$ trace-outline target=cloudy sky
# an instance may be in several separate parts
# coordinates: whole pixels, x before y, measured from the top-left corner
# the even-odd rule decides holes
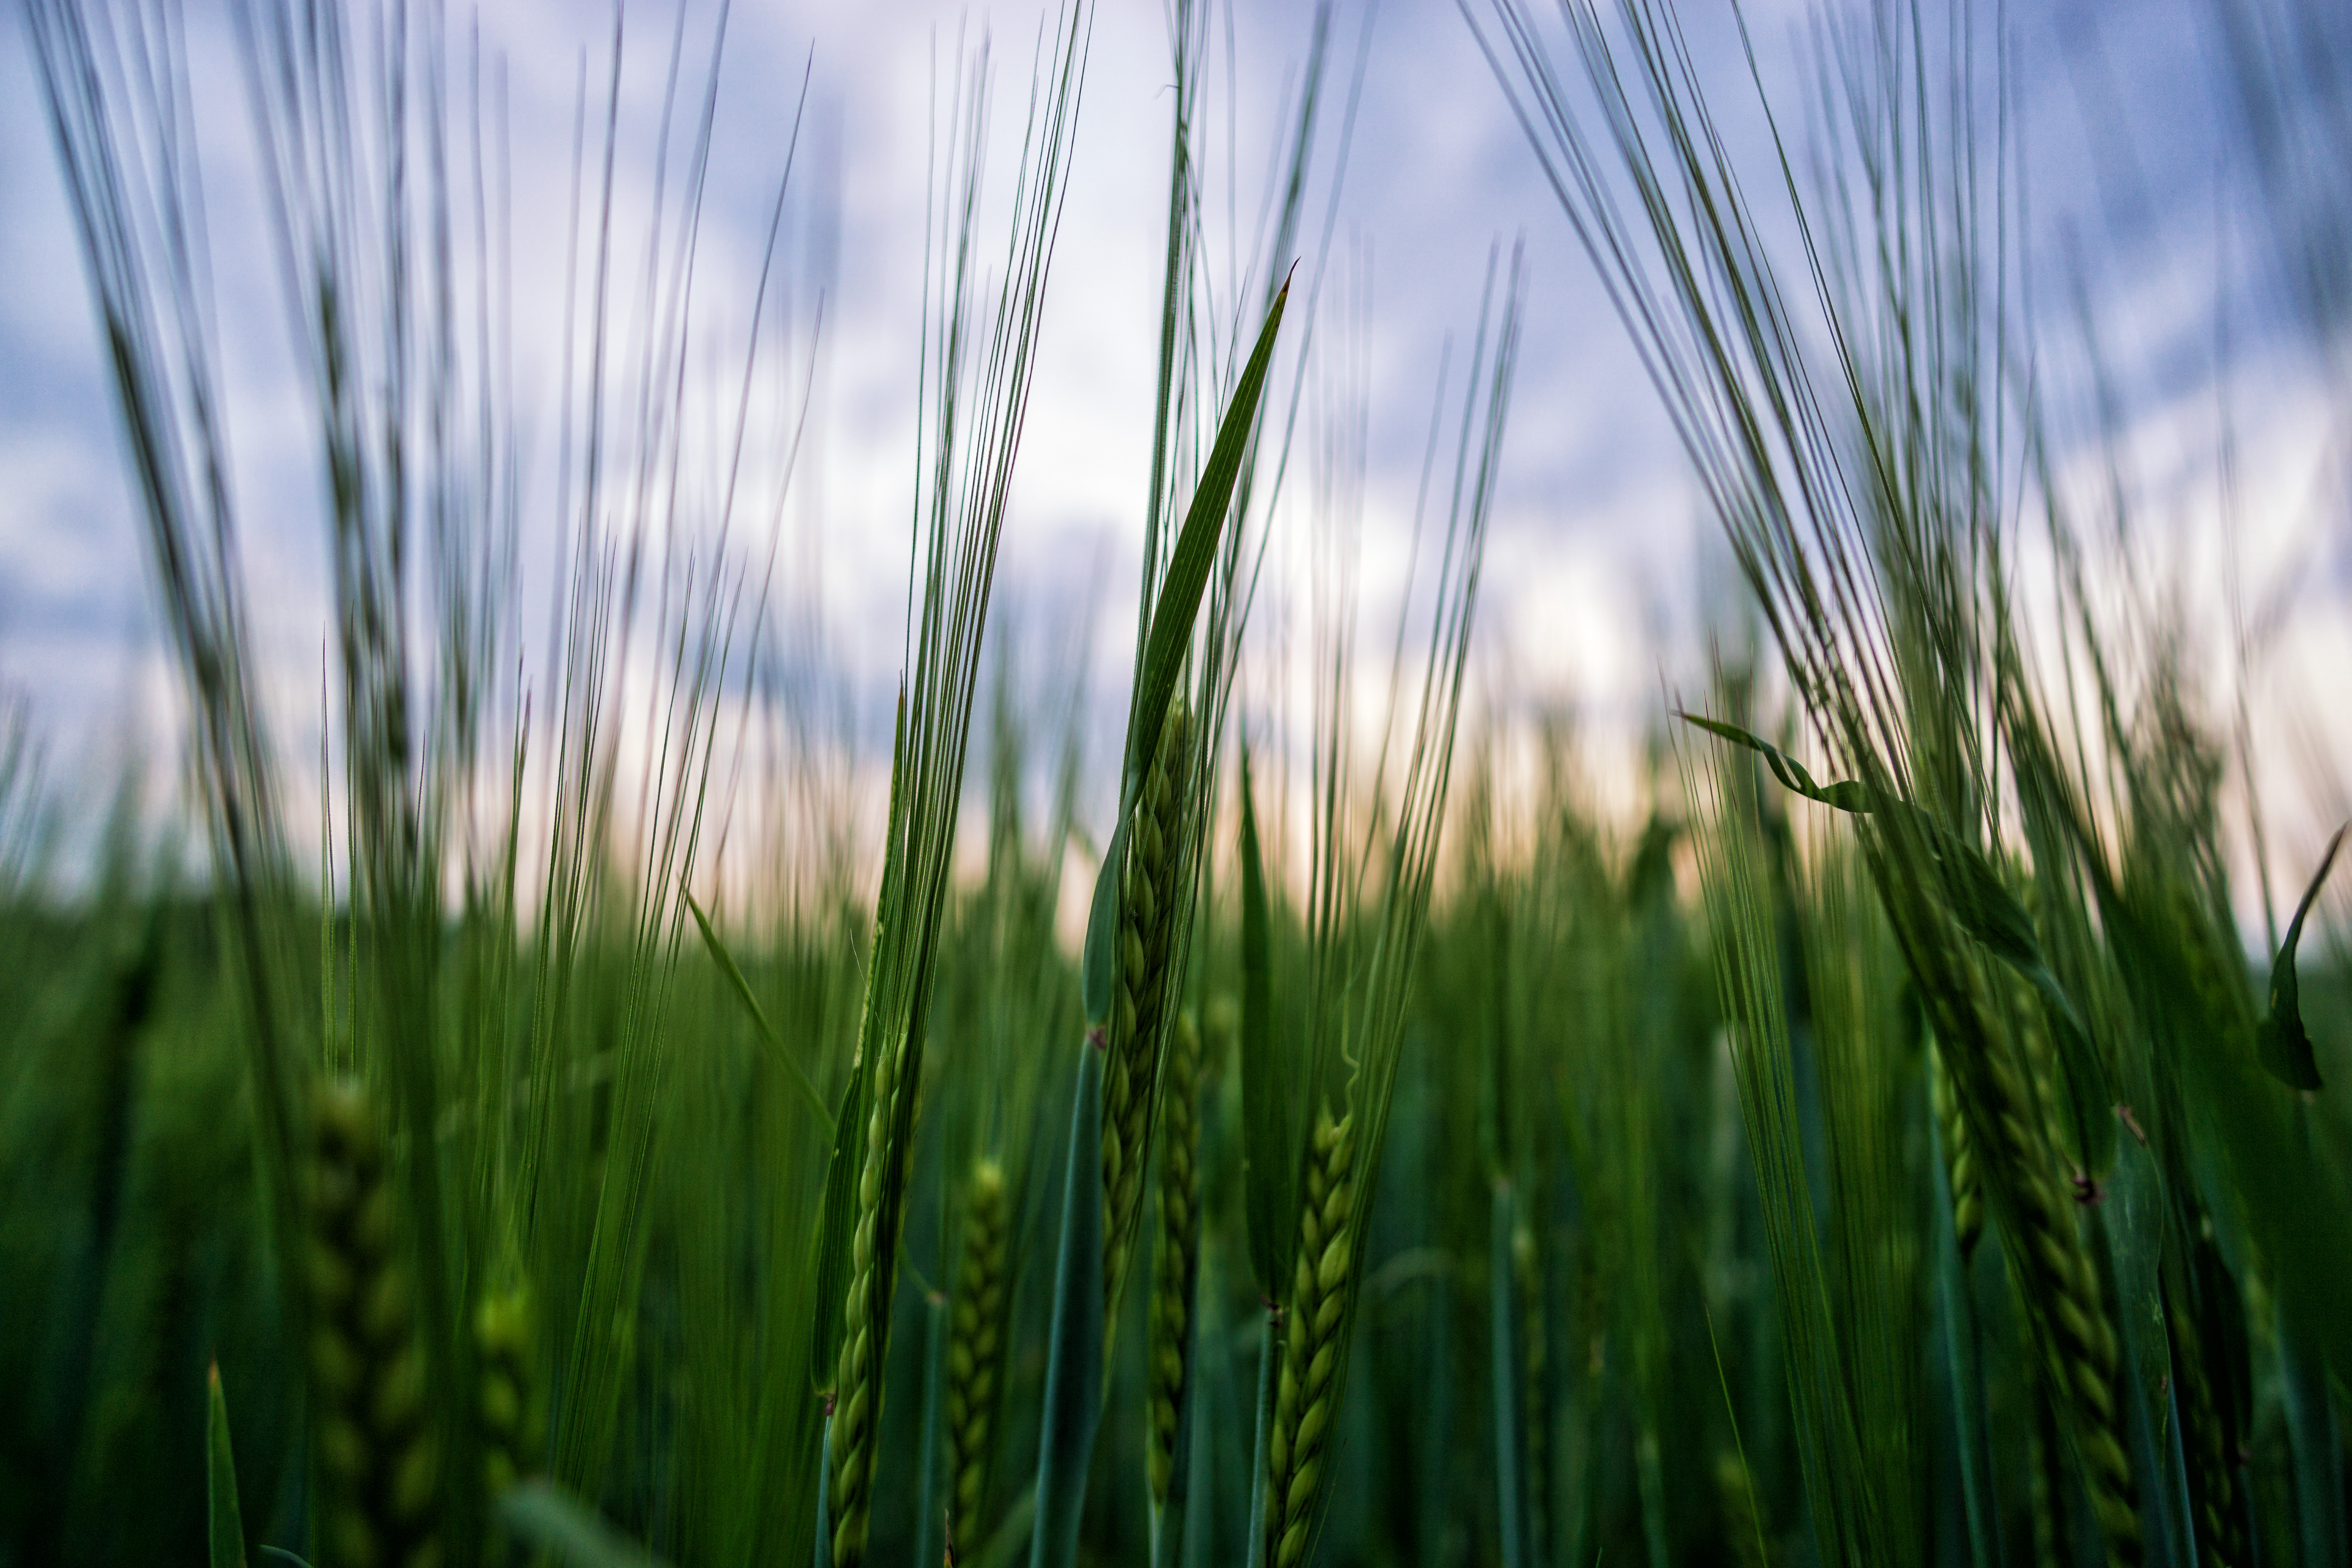
[[[1481,658],[1491,689],[1576,704],[1600,733],[1631,737],[1724,611],[1726,565],[1660,407],[1463,16],[1452,4],[1342,0],[1334,23],[1340,85],[1369,26],[1360,112],[1338,212],[1336,252],[1369,259],[1366,594],[1376,603],[1409,523],[1439,356],[1473,330],[1491,247],[1524,239],[1528,273],[1525,341],[1490,552]],[[2030,190],[2024,269],[2045,283],[2053,405],[2089,406],[2059,338],[2072,336],[2071,277],[2092,302],[2146,507],[2144,550],[2220,642],[2217,440],[2225,416],[2236,444],[2234,518],[2250,597],[2290,585],[2294,618],[2265,700],[2288,710],[2326,694],[2302,669],[2351,667],[2352,548],[2325,461],[2335,407],[2282,275],[2207,0],[2147,0],[2120,26],[2109,6],[2066,0],[2009,6],[2017,119]],[[819,604],[845,666],[879,679],[895,668],[903,616],[931,112],[961,41],[992,37],[1000,112],[992,167],[1009,173],[1040,21],[1034,4],[737,2],[728,27],[696,291],[707,331],[741,322],[798,114],[787,247],[802,321],[823,288],[822,392],[776,571]],[[0,681],[29,694],[58,777],[97,787],[130,734],[168,733],[168,674],[76,243],[26,35],[13,16],[0,44]],[[1100,689],[1121,689],[1149,448],[1170,104],[1169,33],[1160,5],[1100,5],[1003,569],[1011,604],[1030,618],[1068,617],[1103,584]],[[329,623],[314,437],[290,363],[233,37],[217,5],[190,5],[190,51],[212,211],[213,267],[258,634],[278,700],[313,711]],[[506,80],[524,423],[543,435],[553,424],[557,310],[579,84],[601,96],[613,21],[604,6],[510,0],[479,10],[483,52]],[[1310,32],[1308,5],[1236,0],[1211,96],[1234,173],[1236,226],[1245,232]],[[1702,81],[1743,155],[1768,151],[1729,5],[1691,0],[1681,8]],[[624,190],[644,200],[672,11],[649,3],[633,7],[621,132]],[[1802,97],[1790,47],[1809,10],[1780,0],[1746,6],[1766,92],[1792,111]],[[553,570],[525,530],[523,595],[542,602]],[[2329,808],[2315,781],[2286,806],[2315,822]],[[688,7],[698,51],[717,13]]]

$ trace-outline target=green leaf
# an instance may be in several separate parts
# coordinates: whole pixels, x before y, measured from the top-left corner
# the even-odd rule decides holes
[[[2129,1138],[2121,1140],[2102,1215],[2123,1358],[2122,1393],[2127,1395],[2126,1427],[2136,1468],[2142,1479],[2141,1504],[2147,1562],[2158,1568],[2195,1568],[2185,1471],[2178,1467],[2171,1436],[2178,1427],[2169,1343],[2161,1279],[2166,1201],[2159,1172],[2151,1153]]]
[[[1930,1139],[1935,1202],[1934,1245],[1937,1256],[1938,1314],[1941,1331],[1935,1343],[1951,1395],[1954,1447],[1958,1453],[1971,1568],[1992,1568],[2000,1562],[1998,1507],[1989,1402],[1982,1361],[1981,1328],[1967,1268],[1959,1255],[1953,1226],[1948,1156],[1943,1146],[1941,1120],[1931,1111],[1923,1120]]]
[[[2294,1089],[2314,1092],[2325,1086],[2315,1066],[2312,1045],[2299,1012],[2299,984],[2295,969],[2296,952],[2305,921],[2346,837],[2346,827],[2338,827],[2300,902],[2273,964],[2270,986],[2270,1010],[2258,1027],[2258,1051],[2262,1065],[2274,1078]]]
[[[816,1476],[816,1494],[814,1568],[833,1568],[833,1532],[830,1510],[833,1418],[829,1412],[824,1418]]]
[[[735,961],[712,927],[705,912],[689,892],[683,896],[711,955],[747,1009],[761,1038],[785,1066],[791,1080],[831,1132],[835,1126],[833,1115],[805,1068],[784,1045],[771,1026]]]
[[[1218,541],[1251,437],[1289,286],[1286,279],[1274,301],[1225,414],[1174,547],[1154,606],[1129,721],[1121,816],[1155,753],[1169,702],[1179,679],[1201,601],[1214,562]]]
[[[247,1557],[225,1396],[216,1363],[208,1371],[208,1413],[206,1435],[207,1480],[207,1516],[210,1568],[245,1568]]]
[[[2317,1359],[2293,1320],[2284,1313],[2278,1328],[2277,1345],[2282,1400],[2287,1430],[2291,1476],[2303,1563],[2347,1562],[2347,1531],[2340,1489],[2341,1463],[2340,1438],[2334,1420],[2326,1365]]]
[[[1518,1364],[1512,1188],[1507,1181],[1497,1181],[1493,1184],[1490,1209],[1489,1304],[1490,1308],[1490,1358],[1499,1560],[1506,1568],[1526,1568],[1526,1510],[1522,1488],[1523,1429],[1519,1402],[1524,1373]]]
[[[2342,1242],[2352,1231],[2352,1194],[2334,1163],[2320,1157],[2307,1127],[2305,1107],[2291,1097],[2282,1095],[2242,1050],[2200,1049],[2182,1053],[2190,1102],[2216,1132],[2254,1243],[2270,1271],[2275,1274],[2283,1358],[2290,1336],[2305,1355],[2322,1358],[2337,1377],[2352,1379],[2352,1317],[2342,1310],[2342,1303],[2352,1299],[2352,1257]]]
[[[926,1324],[922,1414],[918,1467],[918,1505],[914,1532],[916,1543],[913,1562],[925,1564],[937,1560],[941,1513],[938,1486],[943,1463],[940,1454],[939,1436],[945,1418],[947,1372],[946,1331],[950,1316],[948,1300],[939,1290],[928,1291],[924,1304]]]
[[[1272,1300],[1288,1275],[1285,1255],[1296,1226],[1284,1218],[1294,1214],[1292,1188],[1297,1172],[1283,1064],[1273,1039],[1270,935],[1267,897],[1246,744],[1241,753],[1242,968],[1243,983],[1240,1047],[1246,1226],[1251,1265],[1261,1297]]]
[[[1270,1467],[1269,1444],[1277,1384],[1277,1367],[1281,1352],[1280,1313],[1270,1305],[1263,1317],[1250,1500],[1248,1568],[1266,1568],[1265,1479]]]
[[[1089,1025],[1100,1025],[1110,1008],[1119,907],[1119,885],[1128,827],[1139,784],[1157,750],[1166,713],[1182,668],[1231,500],[1249,445],[1288,289],[1286,279],[1269,312],[1223,419],[1175,544],[1151,614],[1130,715],[1117,829],[1097,874],[1082,957],[1082,997]]]
[[[1089,917],[1081,962],[1082,1005],[1089,1026],[1100,1026],[1108,1016],[1116,972],[1115,960],[1119,915],[1118,896],[1131,813],[1122,805],[1118,823],[1104,856],[1090,900]]]
[[[1702,729],[1761,754],[1776,778],[1786,787],[1811,799],[1853,814],[1867,815],[1883,803],[1877,794],[1863,784],[1849,781],[1822,787],[1801,763],[1765,741],[1735,725],[1679,710],[1676,716]]]
[[[572,1568],[657,1568],[661,1561],[615,1531],[594,1511],[564,1490],[545,1480],[530,1480],[509,1489],[497,1500],[496,1512],[500,1523],[520,1541]]]
[[[1077,1544],[1090,1459],[1101,1415],[1105,1351],[1101,1170],[1101,1105],[1104,1047],[1091,1030],[1079,1054],[1035,1481],[1036,1523],[1032,1541],[1032,1568],[1072,1568],[1077,1561]]]

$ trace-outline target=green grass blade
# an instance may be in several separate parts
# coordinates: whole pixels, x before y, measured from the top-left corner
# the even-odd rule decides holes
[[[509,1489],[496,1501],[496,1512],[500,1522],[520,1540],[569,1568],[658,1568],[660,1560],[620,1534],[588,1507],[552,1483],[537,1479]]]
[[[208,1409],[206,1438],[209,1558],[211,1568],[246,1568],[246,1551],[226,1402],[216,1363],[208,1371]]]
[[[938,1534],[934,1528],[944,1517],[936,1485],[940,1468],[938,1439],[942,1419],[943,1393],[946,1378],[945,1332],[949,1315],[945,1298],[932,1291],[924,1302],[927,1320],[921,1435],[919,1456],[918,1510],[914,1532],[914,1563],[928,1564],[939,1560]]]
[[[2132,1139],[2122,1139],[2102,1215],[2112,1275],[2110,1283],[2122,1344],[2122,1394],[2129,1405],[2126,1423],[2135,1469],[2141,1479],[2141,1507],[2148,1563],[2159,1568],[2195,1568],[2196,1558],[2187,1480],[2177,1441],[2178,1411],[2159,1274],[2164,1235],[2164,1195],[2153,1155]]]
[[[1522,1427],[1516,1316],[1516,1273],[1513,1246],[1515,1228],[1513,1194],[1508,1181],[1497,1180],[1492,1188],[1489,1277],[1490,1315],[1490,1348],[1499,1560],[1504,1568],[1527,1568],[1524,1535],[1526,1517],[1521,1470]]]
[[[1283,1216],[1294,1215],[1295,1147],[1283,1062],[1273,1039],[1271,959],[1267,893],[1255,815],[1247,747],[1241,754],[1242,965],[1243,984],[1240,1047],[1246,1221],[1251,1268],[1261,1297],[1270,1297],[1287,1276],[1287,1246],[1296,1230]]]
[[[833,1534],[830,1500],[833,1467],[833,1422],[829,1413],[825,1419],[820,1451],[820,1461],[816,1475],[816,1500],[814,1530],[814,1568],[833,1568]]]
[[[1091,1031],[1081,1052],[1076,1079],[1035,1487],[1036,1520],[1032,1546],[1031,1568],[1075,1568],[1077,1544],[1091,1455],[1101,1415],[1106,1324],[1102,1277],[1101,1110],[1104,1048]]]
[[[2342,1453],[2340,1434],[2333,1415],[2326,1367],[2313,1355],[2294,1324],[2283,1316],[2279,1327],[2279,1360],[2303,1561],[2307,1563],[2347,1562],[2347,1540],[2341,1484]]]
[[[715,932],[704,910],[689,892],[683,897],[710,954],[746,1008],[762,1041],[785,1066],[792,1082],[831,1133],[835,1129],[834,1118],[806,1070],[774,1031],[728,948]]]
[[[1260,1351],[1259,1377],[1249,1515],[1249,1545],[1248,1568],[1266,1568],[1265,1483],[1269,1466],[1268,1448],[1276,1387],[1276,1371],[1280,1356],[1280,1314],[1270,1309],[1265,1315]]]
[[[1275,300],[1223,418],[1176,542],[1151,615],[1150,628],[1137,678],[1137,695],[1130,720],[1123,789],[1143,775],[1158,747],[1161,724],[1182,668],[1202,595],[1216,560],[1218,541],[1252,436],[1279,326],[1287,300],[1287,279]]]

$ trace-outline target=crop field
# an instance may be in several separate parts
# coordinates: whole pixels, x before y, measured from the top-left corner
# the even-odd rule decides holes
[[[1622,788],[1576,724],[1497,697],[1487,544],[1507,469],[1559,435],[1514,395],[1544,281],[1507,236],[1462,304],[1447,371],[1413,397],[1428,413],[1400,595],[1368,597],[1364,493],[1374,420],[1370,266],[1327,206],[1367,97],[1347,9],[1302,10],[1279,138],[1229,146],[1234,33],[1214,0],[1166,0],[1168,56],[1149,84],[1109,79],[1079,0],[992,49],[937,44],[923,289],[898,348],[920,366],[902,652],[883,746],[845,741],[846,698],[794,684],[778,544],[823,381],[783,297],[796,142],[779,150],[775,226],[730,315],[697,277],[717,34],[667,15],[583,58],[560,280],[514,277],[494,79],[466,23],[400,0],[233,0],[224,34],[247,104],[274,293],[306,402],[292,416],[230,406],[196,79],[217,62],[172,0],[25,0],[20,8],[94,311],[179,741],[73,848],[29,704],[0,703],[0,1565],[1496,1564],[1499,1568],[2338,1568],[2352,1563],[2352,878],[2335,724],[2282,720],[2223,680],[2187,598],[2143,542],[2096,379],[2082,412],[2043,380],[2038,337],[2094,335],[2021,284],[2034,153],[2014,132],[2006,12],[1967,1],[1830,5],[1799,28],[1794,97],[1780,77],[1700,69],[1744,51],[1747,14],[1652,0],[1464,0],[1455,20],[1631,342],[1737,584],[1718,630],[1662,678]],[[1100,665],[1091,628],[1013,624],[1001,550],[1060,289],[1094,262],[1059,244],[1090,94],[1157,91],[1159,309],[1149,472],[1136,472],[1134,594],[1102,583],[1087,613],[1132,661]],[[2352,534],[2352,31],[2326,0],[2214,0],[2216,101],[2252,124],[2262,244],[2286,282],[2277,330],[2335,368],[2315,537]],[[314,740],[274,686],[231,428],[294,418],[330,584]],[[2251,671],[2296,606],[2225,587],[2221,664]],[[520,387],[511,310],[561,298],[562,351],[545,396]],[[630,144],[622,58],[667,58],[651,148]],[[2298,766],[2327,824],[2281,823],[2272,781]]]

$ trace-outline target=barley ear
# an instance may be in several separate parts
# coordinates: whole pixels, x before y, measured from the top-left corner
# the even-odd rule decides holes
[[[1949,1181],[1955,1240],[1963,1264],[1970,1260],[1983,1232],[1983,1197],[1966,1127],[1942,1060],[1940,1047],[1928,1052],[1928,1068],[1932,1100]]]
[[[332,1568],[432,1564],[440,1558],[438,1458],[427,1408],[425,1349],[416,1323],[410,1273],[398,1255],[397,1208],[387,1173],[383,1139],[365,1090],[352,1079],[324,1084],[315,1097],[310,1168],[308,1286],[310,1301],[310,1373],[315,1401],[316,1450],[325,1501],[319,1534],[321,1562]]]
[[[2075,1195],[2059,1169],[2045,1096],[2025,1048],[2002,1028],[1979,960],[1947,926],[1937,952],[1944,966],[1936,984],[1924,987],[1939,1044],[1947,1047],[1969,1144],[1978,1152],[1980,1175],[1999,1203],[2004,1245],[2050,1384],[2065,1415],[2083,1473],[2084,1486],[2113,1563],[2136,1568],[2146,1557],[2137,1492],[2118,1407],[2119,1353],[2095,1266],[2078,1228]]]
[[[1201,1226],[1198,1164],[1201,1037],[1194,1016],[1188,1011],[1179,1015],[1170,1039],[1165,1084],[1160,1097],[1160,1174],[1153,1262],[1154,1287],[1150,1324],[1147,1470],[1154,1508],[1165,1508],[1174,1467],[1179,1421],[1188,1374],[1189,1337],[1197,1276]]]
[[[882,1347],[877,1342],[892,1274],[890,1250],[896,1237],[883,1235],[893,1184],[903,1181],[905,1162],[890,1137],[905,1052],[903,1041],[885,1042],[877,1054],[863,1164],[856,1196],[848,1288],[844,1303],[844,1330],[835,1390],[830,1489],[832,1547],[836,1568],[852,1568],[863,1559],[882,1401]]]
[[[1171,701],[1130,820],[1117,954],[1117,986],[1108,1020],[1109,1058],[1105,1065],[1102,1152],[1106,1304],[1115,1304],[1136,1230],[1153,1092],[1162,1052],[1164,1004],[1169,992],[1172,921],[1183,843],[1181,816],[1191,757],[1191,716],[1181,697]]]
[[[1324,1476],[1323,1471],[1339,1393],[1335,1382],[1339,1342],[1351,1298],[1349,1277],[1353,1242],[1354,1129],[1352,1114],[1334,1123],[1327,1109],[1321,1112],[1314,1133],[1300,1209],[1298,1245],[1267,1450],[1268,1464],[1265,1512],[1269,1568],[1294,1568],[1304,1560]]]
[[[970,1183],[962,1251],[950,1310],[947,1390],[950,1491],[948,1532],[950,1547],[976,1538],[1006,1347],[1008,1203],[1003,1172],[994,1160],[982,1160]]]
[[[486,1292],[476,1309],[473,1324],[485,1497],[492,1503],[520,1482],[537,1474],[541,1468],[545,1439],[544,1420],[533,1351],[533,1322],[529,1288],[517,1284]],[[494,1542],[488,1560],[499,1561],[499,1548]]]

